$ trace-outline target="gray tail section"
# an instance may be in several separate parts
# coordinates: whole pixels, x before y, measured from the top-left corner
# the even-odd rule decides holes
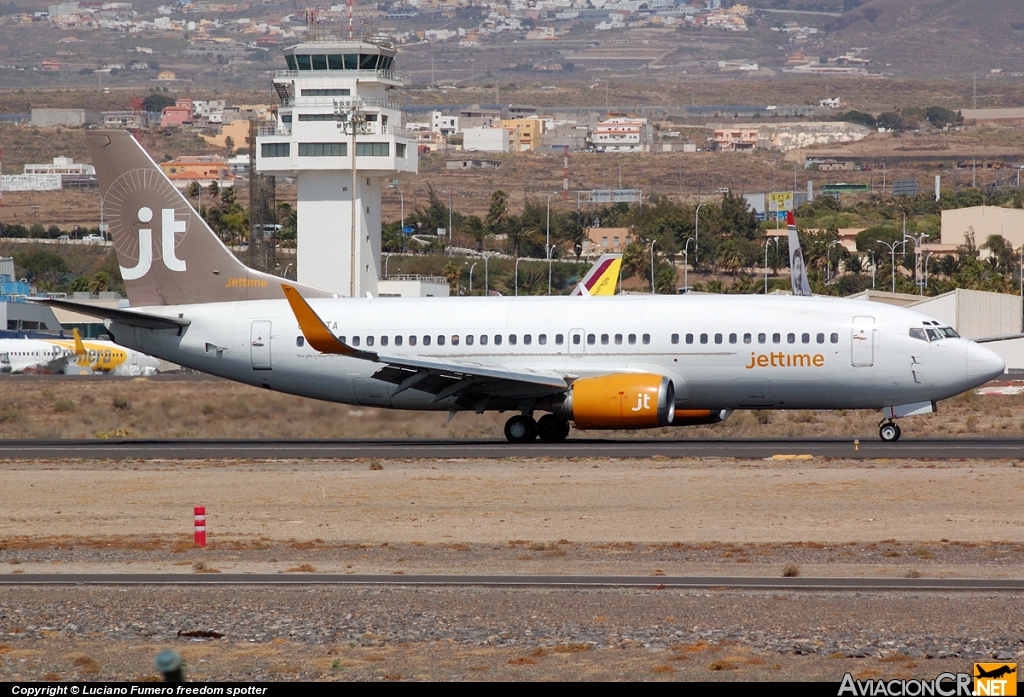
[[[130,133],[123,131],[97,130],[87,132],[87,142],[96,171],[105,214],[131,306],[177,305],[261,299],[282,299],[281,278],[249,269],[233,255]],[[332,297],[331,293],[293,283],[305,297]]]
[[[809,285],[805,260],[801,249],[797,230],[792,212],[787,213],[787,228],[789,247],[792,293],[796,296],[811,296],[812,292]]]

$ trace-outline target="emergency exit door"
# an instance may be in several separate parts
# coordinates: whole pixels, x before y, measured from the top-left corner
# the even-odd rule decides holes
[[[271,321],[253,321],[251,328],[251,341],[250,345],[252,368],[255,370],[270,370],[272,366],[271,363]]]

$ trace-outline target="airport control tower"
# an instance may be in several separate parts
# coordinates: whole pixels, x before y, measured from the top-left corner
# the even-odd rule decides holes
[[[275,118],[258,126],[256,167],[260,173],[297,179],[298,252],[297,281],[345,296],[377,295],[381,249],[381,182],[418,172],[417,141],[402,129],[400,106],[389,99],[389,91],[403,84],[394,68],[395,48],[385,39],[375,37],[357,41],[318,38],[284,49],[288,70],[275,71],[273,83],[281,102]]]

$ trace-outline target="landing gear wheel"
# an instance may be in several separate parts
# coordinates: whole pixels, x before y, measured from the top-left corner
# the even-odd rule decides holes
[[[523,415],[518,415],[510,418],[506,423],[504,429],[505,436],[509,442],[516,443],[525,443],[535,441],[538,431],[538,425],[531,417]]]
[[[894,442],[898,441],[901,435],[901,430],[895,423],[885,423],[880,428],[879,433],[880,437],[883,442]]]
[[[548,443],[555,443],[564,441],[570,432],[570,426],[568,421],[557,417],[551,414],[547,414],[540,418],[537,424],[538,434],[541,441]]]

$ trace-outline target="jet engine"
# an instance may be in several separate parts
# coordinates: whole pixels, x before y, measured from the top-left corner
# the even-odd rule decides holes
[[[571,386],[567,394],[553,405],[554,416],[573,421],[577,429],[629,429],[650,428],[671,425],[675,411],[675,391],[672,381],[664,376],[652,374],[614,374],[597,377],[577,379]]]
[[[706,425],[715,424],[723,422],[730,417],[734,410],[729,409],[713,410],[690,410],[676,409],[674,415],[671,425],[676,426],[685,426]]]

